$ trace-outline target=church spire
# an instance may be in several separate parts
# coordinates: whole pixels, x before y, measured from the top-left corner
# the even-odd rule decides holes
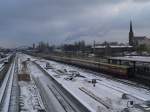
[[[130,32],[133,32],[132,25],[132,21],[130,21]]]
[[[134,35],[132,27],[132,21],[130,21],[130,26],[129,39],[129,45],[133,46],[134,44]]]

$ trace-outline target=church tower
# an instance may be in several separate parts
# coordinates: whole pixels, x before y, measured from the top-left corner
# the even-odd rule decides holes
[[[132,27],[132,21],[130,21],[130,26],[129,39],[129,45],[133,46],[134,44],[134,35]]]

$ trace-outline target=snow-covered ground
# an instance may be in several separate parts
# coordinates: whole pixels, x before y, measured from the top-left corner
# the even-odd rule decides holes
[[[32,76],[30,81],[19,81],[20,93],[20,102],[19,100],[20,104],[19,102],[20,110],[22,112],[38,112],[40,110],[45,110],[45,108],[40,95],[39,90],[36,85],[34,81],[32,80]],[[27,60],[27,58],[32,57],[25,55],[21,54],[17,54],[18,60],[18,73],[21,73],[22,66],[22,62]]]
[[[112,79],[108,79],[104,77],[94,75],[96,74],[94,73],[88,72],[84,70],[71,66],[63,64],[58,63],[53,61],[50,61],[42,59],[35,59],[34,57],[26,56],[28,55],[24,55],[20,58],[28,59],[26,58],[31,58],[31,61],[36,61],[39,65],[48,72],[50,76],[51,76],[56,80],[82,103],[93,112],[121,112],[125,108],[129,108],[130,111],[128,112],[143,112],[143,111],[136,108],[130,108],[133,105],[129,105],[130,100],[131,102],[132,100],[134,104],[142,104],[146,101],[150,101],[150,91],[147,90],[136,86],[131,85],[118,82]],[[46,70],[45,67],[48,61],[53,68],[54,69],[48,69]],[[92,79],[96,79],[96,83],[97,82],[95,86],[91,83]],[[36,72],[36,76],[42,77],[41,76],[40,72]],[[73,75],[73,71],[74,71],[78,74],[79,72],[78,76]],[[31,69],[35,72],[37,70],[33,69]],[[44,85],[44,81],[47,79],[43,79],[43,83]],[[31,63],[30,67],[34,66]],[[146,108],[149,109],[149,107]]]
[[[33,82],[29,82],[21,81],[19,82],[20,90],[20,108],[21,112],[36,112],[40,109],[44,109],[44,105],[43,104],[39,93],[37,88]]]

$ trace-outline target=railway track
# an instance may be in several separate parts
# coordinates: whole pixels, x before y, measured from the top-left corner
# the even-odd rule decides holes
[[[150,87],[143,85],[140,83],[136,82],[132,80],[123,79],[119,78],[109,75],[102,73],[96,72],[92,70],[84,68],[81,68],[73,65],[65,64],[63,65],[67,65],[79,70],[82,71],[94,74],[96,76],[97,76],[101,78],[106,78],[116,82],[120,83],[134,87],[139,87],[147,90],[150,91]],[[96,79],[99,80],[101,79]],[[60,63],[59,61],[58,63]]]
[[[129,90],[126,90],[120,87],[114,85],[114,84],[112,85],[111,83],[101,82],[101,79],[98,79],[101,78],[105,78],[110,80],[111,81],[112,81],[122,84],[130,86],[137,88],[139,88],[139,87],[146,90],[146,91],[150,91],[150,88],[142,85],[136,82],[132,82],[127,80],[121,79],[119,79],[115,77],[100,73],[95,72],[87,69],[83,69],[81,68],[75,67],[71,65],[71,67],[72,67],[79,70],[80,71],[82,71],[94,74],[95,76],[100,77],[98,78],[95,78],[99,81],[98,85],[102,85],[106,87],[114,90],[124,94],[128,94],[127,95],[132,97],[140,101],[146,101],[146,99],[140,96],[133,94],[135,93],[129,92],[127,91]]]
[[[0,89],[0,112],[9,112],[10,108],[9,110],[11,96],[12,88],[14,75],[15,69],[15,60],[11,65],[6,75],[6,77],[5,77]]]
[[[62,94],[60,90],[59,90],[54,86],[49,86],[48,84],[48,87],[52,92],[55,96],[64,109],[65,111],[66,112],[76,112],[76,111],[70,104],[66,99],[63,94]]]
[[[100,75],[102,74],[94,72],[88,70],[79,68],[72,66],[73,67],[76,69],[83,71],[84,70],[86,72],[90,72],[96,76],[100,77],[101,78],[106,78],[110,80],[110,81],[114,81],[115,83],[122,84],[127,86],[137,88],[135,87],[140,88],[138,87],[145,89],[147,91],[149,91],[149,89],[139,84],[132,82],[134,83],[125,80],[116,78],[114,76],[114,78],[111,76],[107,76],[104,74]],[[147,101],[145,98],[140,95],[136,94],[134,93],[136,92],[133,92],[126,90],[120,86],[118,86],[114,84],[112,86],[112,84],[108,82],[108,83],[104,81],[104,83],[101,79],[97,78],[98,81],[99,79],[99,81],[98,85],[102,85],[106,87],[114,90],[119,92],[123,94],[125,94],[141,102],[143,101]]]
[[[55,61],[56,62],[65,64],[71,66],[75,67],[79,69],[94,73],[95,73],[95,75],[110,79],[120,83],[126,84],[134,87],[139,87],[150,91],[150,87],[134,79],[130,79],[126,80],[115,77],[113,77],[113,76],[98,72],[95,72],[95,70],[92,70],[88,68],[85,68],[85,67],[72,64],[66,62],[59,59],[58,60],[54,58],[53,60],[52,56],[50,59],[50,57],[46,57],[41,55],[38,56],[40,57],[48,60]],[[80,59],[79,59],[74,59],[74,61],[84,61]],[[86,62],[86,61],[90,63],[94,62],[95,61],[91,61],[83,60]],[[34,56],[36,57],[38,55],[28,54]],[[98,63],[100,62],[95,62]]]
[[[60,84],[47,73],[41,66],[34,62],[33,63],[36,67],[37,65],[37,67],[43,74],[44,75],[51,81],[51,85],[47,85],[48,88],[53,94],[62,107],[64,112],[90,112],[90,110],[86,107],[79,101],[68,91]],[[38,83],[37,81],[35,82]],[[40,84],[36,84],[38,85]],[[42,85],[41,83],[40,85]]]

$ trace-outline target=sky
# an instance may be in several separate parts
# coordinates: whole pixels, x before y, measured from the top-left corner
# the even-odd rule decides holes
[[[104,41],[113,41],[124,42],[124,43],[128,42],[129,23],[131,19],[132,21],[135,35],[144,36],[150,37],[150,0],[0,0],[0,46],[3,47],[9,48],[27,45],[32,45],[33,43],[37,43],[41,41],[47,42],[51,45],[58,45],[68,43],[72,43],[76,41],[83,40],[87,43],[91,44],[95,40],[100,43]]]

